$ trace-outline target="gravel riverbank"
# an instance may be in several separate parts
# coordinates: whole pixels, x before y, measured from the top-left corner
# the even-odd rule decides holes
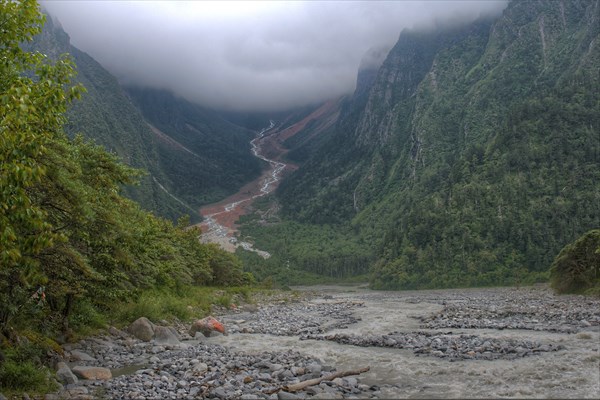
[[[54,398],[186,399],[190,398],[249,399],[437,397],[597,397],[600,392],[600,300],[577,296],[556,296],[544,288],[511,288],[392,292],[376,292],[355,288],[312,288],[294,301],[277,301],[229,311],[217,317],[227,326],[228,336],[190,337],[185,326],[176,327],[177,339],[168,343],[152,340],[145,342],[113,328],[107,334],[65,346],[65,361],[72,370],[80,365],[109,368],[112,372],[112,379],[79,379],[66,381],[61,393],[46,396]],[[370,372],[334,378],[334,373],[370,366]],[[297,391],[289,390],[293,385],[317,378],[324,379]]]

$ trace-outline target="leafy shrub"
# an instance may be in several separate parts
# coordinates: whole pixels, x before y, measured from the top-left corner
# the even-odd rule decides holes
[[[600,229],[595,229],[587,232],[573,243],[566,245],[555,259],[550,270],[550,274],[551,286],[559,293],[581,293],[586,292],[589,294],[600,293]]]
[[[21,337],[21,344],[16,346],[7,347],[2,350],[2,354],[4,359],[0,364],[0,390],[4,391],[6,390],[38,392],[48,392],[55,389],[54,384],[50,379],[50,374],[47,368],[42,366],[42,359],[47,351],[56,347],[55,343],[51,344],[43,337],[32,332],[27,332],[26,336]]]
[[[27,390],[42,391],[50,385],[48,378],[47,369],[35,366],[32,362],[16,362],[12,360],[6,360],[0,368],[0,388],[12,390]]]

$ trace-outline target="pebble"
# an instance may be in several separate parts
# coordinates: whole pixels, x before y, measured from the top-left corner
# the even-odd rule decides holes
[[[491,337],[451,331],[455,329],[530,329],[554,332],[583,332],[600,328],[600,301],[579,296],[554,296],[550,291],[503,288],[498,290],[470,291],[468,296],[459,291],[425,292],[407,296],[402,301],[437,303],[443,306],[440,312],[424,317],[417,317],[421,322],[421,329],[409,332],[397,331],[381,334],[357,335],[338,332],[359,321],[353,314],[356,309],[364,306],[362,302],[340,300],[333,297],[262,305],[256,309],[240,307],[219,317],[226,325],[231,336],[240,333],[258,333],[285,336],[297,336],[301,339],[327,340],[346,345],[409,349],[417,356],[465,362],[472,360],[509,360],[565,350],[565,346],[522,339]],[[112,370],[128,367],[132,371],[105,381],[80,380],[57,394],[59,398],[86,398],[97,394],[107,398],[132,399],[180,399],[195,398],[218,399],[285,399],[380,398],[383,386],[361,384],[361,376],[351,376],[322,382],[295,393],[283,391],[283,387],[308,379],[326,376],[337,370],[317,359],[292,351],[251,354],[233,351],[216,344],[191,341],[184,323],[176,326],[183,343],[175,345],[157,345],[154,341],[143,342],[113,327],[104,335],[65,345],[65,349],[87,365],[108,368]],[[384,296],[382,292],[368,292],[363,297]],[[327,333],[335,329],[338,333]]]

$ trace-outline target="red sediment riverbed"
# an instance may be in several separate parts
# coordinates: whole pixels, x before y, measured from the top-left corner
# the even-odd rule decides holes
[[[264,132],[262,137],[255,139],[256,148],[255,155],[269,163],[269,167],[264,170],[260,177],[246,184],[236,193],[218,202],[203,207],[198,211],[206,219],[198,225],[202,230],[204,241],[220,243],[225,249],[235,251],[235,246],[229,240],[237,231],[236,223],[241,216],[252,212],[252,203],[254,199],[275,190],[283,177],[298,168],[296,165],[281,161],[288,151],[283,145],[284,141],[303,130],[309,122],[328,114],[333,114],[324,123],[328,125],[333,123],[337,117],[337,112],[333,112],[338,102],[331,100],[300,121],[282,130],[272,128]]]

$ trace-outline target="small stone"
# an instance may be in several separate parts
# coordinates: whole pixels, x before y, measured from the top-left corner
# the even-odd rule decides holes
[[[155,354],[161,353],[165,351],[166,350],[164,346],[153,346],[151,350],[152,353]]]
[[[193,371],[200,373],[206,372],[208,370],[208,366],[206,363],[200,362],[193,367]]]
[[[283,367],[281,364],[272,364],[270,365],[269,366],[269,370],[272,372],[278,371],[284,368]]]
[[[218,387],[213,391],[213,395],[221,399],[223,399],[230,398],[224,388],[220,387]]]
[[[109,326],[108,332],[112,335],[123,339],[127,337],[127,334],[113,326],[111,326],[110,328]]]
[[[353,387],[358,385],[358,380],[356,378],[352,377],[345,378],[345,379],[348,385]]]
[[[88,389],[84,386],[77,386],[67,390],[70,396],[75,397],[82,395],[85,395],[89,393]]]
[[[279,371],[278,376],[280,380],[289,380],[294,377],[293,373],[289,370],[284,370],[280,372]]]
[[[335,394],[331,393],[321,392],[322,393],[318,393],[313,396],[312,399],[324,400],[328,400],[340,398],[344,398],[339,394]],[[341,397],[339,397],[335,396],[338,395]]]
[[[312,363],[308,365],[307,365],[306,369],[311,373],[313,374],[317,374],[321,373],[322,369],[322,367],[320,364],[316,363]]]
[[[301,397],[292,393],[283,391],[279,391],[277,394],[277,396],[278,400],[294,400],[301,399]]]
[[[335,378],[333,381],[334,384],[338,386],[345,386],[345,383],[343,379],[341,378]]]

